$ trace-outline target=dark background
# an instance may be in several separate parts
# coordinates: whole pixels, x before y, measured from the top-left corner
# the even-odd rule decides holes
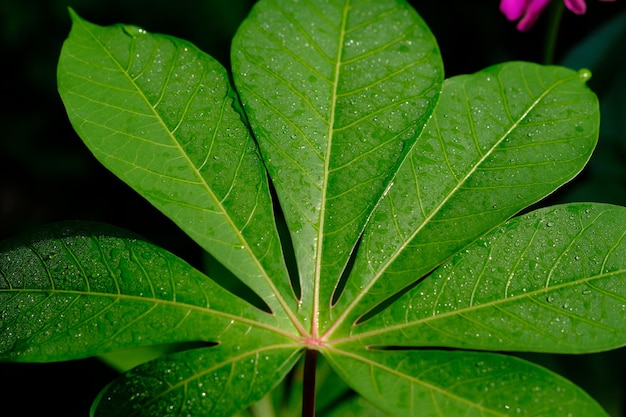
[[[2,58],[0,132],[0,240],[53,221],[76,219],[102,221],[129,229],[142,235],[193,263],[201,263],[201,255],[196,246],[168,220],[96,162],[71,128],[56,89],[56,65],[62,44],[71,29],[67,6],[89,21],[103,25],[118,23],[136,24],[152,32],[165,33],[189,40],[228,66],[230,38],[255,1],[249,0],[168,0],[48,0],[2,0],[0,7],[0,51]],[[586,16],[576,16],[568,12],[563,15],[555,56],[556,63],[563,61],[574,68],[589,67],[594,74],[589,85],[600,97],[602,108],[602,127],[599,145],[589,165],[577,179],[544,201],[540,205],[572,201],[597,201],[626,205],[626,2],[605,3],[589,0]],[[493,64],[511,60],[543,61],[545,40],[550,14],[546,12],[531,31],[522,34],[499,13],[497,0],[411,1],[437,37],[443,55],[447,76],[473,72]],[[49,416],[86,416],[91,402],[99,390],[116,376],[116,372],[97,360],[91,359],[59,364],[0,364],[0,398],[3,415],[32,415],[43,410]],[[580,356],[526,355],[531,359],[550,367],[583,387],[614,416],[624,416],[624,376],[626,369],[626,349],[611,352]],[[616,20],[612,34],[600,38],[597,45],[581,49],[582,41]]]

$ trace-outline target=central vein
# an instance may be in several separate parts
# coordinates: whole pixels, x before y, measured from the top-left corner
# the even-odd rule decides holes
[[[316,245],[316,262],[314,282],[313,303],[311,329],[311,336],[314,341],[318,338],[320,303],[321,273],[322,265],[324,227],[326,214],[326,204],[328,188],[329,167],[334,129],[334,125],[337,101],[337,93],[340,75],[346,26],[350,0],[346,0],[343,11],[338,40],[338,44],[333,79],[333,87],[330,99],[331,100],[324,167],[319,226]]]

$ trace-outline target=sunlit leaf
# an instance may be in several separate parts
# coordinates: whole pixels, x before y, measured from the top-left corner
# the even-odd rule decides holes
[[[136,27],[121,25],[102,27],[86,22],[73,13],[72,30],[62,49],[58,70],[59,90],[74,128],[97,158],[108,168],[178,224],[181,228],[261,296],[272,309],[287,311],[294,308],[295,301],[283,261],[265,172],[239,107],[238,100],[229,83],[227,72],[219,63],[186,41],[167,36],[150,34]]]
[[[623,346],[626,338],[626,233],[626,208],[596,203],[579,203],[541,209],[513,219],[482,238],[419,284],[378,317],[354,329],[368,343],[386,345],[452,346],[476,349],[578,353],[606,350]]]
[[[476,74],[455,77],[446,81],[439,104],[427,127],[394,180],[394,184],[377,209],[367,229],[342,302],[336,307],[337,315],[345,308],[352,309],[347,324],[395,292],[411,284],[481,235],[524,208],[549,194],[576,175],[586,164],[597,141],[599,120],[597,97],[584,85],[589,73],[578,73],[562,67],[548,67],[529,63],[513,62],[491,67]]]
[[[95,416],[213,416],[250,415],[261,409],[244,409],[263,397],[278,413],[292,414],[302,401],[289,396],[311,388],[313,380],[296,366],[304,350],[315,349],[329,362],[318,363],[319,409],[331,416],[485,416],[607,417],[597,403],[572,383],[547,370],[513,357],[479,351],[594,352],[626,345],[626,227],[626,208],[583,202],[551,207],[513,217],[575,177],[591,157],[599,132],[598,100],[586,85],[590,72],[522,62],[506,63],[444,81],[438,45],[427,26],[406,1],[259,0],[232,42],[233,89],[227,69],[188,42],[126,25],[99,27],[72,14],[73,28],[62,49],[58,70],[59,92],[75,130],[100,162],[175,222],[218,262],[224,278],[214,281],[179,258],[127,232],[95,223],[61,223],[0,244],[0,359],[7,361],[51,361],[86,357],[120,349],[171,344],[189,350],[160,356],[127,372],[102,391],[91,412]],[[267,396],[282,380],[287,390]]]
[[[234,40],[232,54],[234,78],[285,214],[295,248],[304,300],[301,312],[306,316],[324,316],[343,270],[370,213],[423,127],[436,102],[443,76],[442,63],[434,37],[417,13],[405,1],[389,0],[373,2],[295,2],[270,0],[259,2],[240,28]]]

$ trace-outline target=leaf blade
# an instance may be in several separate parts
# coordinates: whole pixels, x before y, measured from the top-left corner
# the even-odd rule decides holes
[[[434,346],[444,346],[505,351],[528,351],[562,353],[587,353],[617,348],[626,344],[626,294],[624,290],[625,271],[626,231],[622,226],[626,218],[626,208],[603,204],[577,203],[540,209],[512,220],[490,233],[449,262],[391,306],[391,310],[373,318],[372,326],[379,326],[381,338],[370,343]],[[365,331],[368,323],[356,328],[357,332]],[[396,326],[391,322],[417,325]],[[410,311],[418,305],[419,314]]]
[[[262,297],[273,310],[288,312],[295,308],[295,300],[281,252],[279,239],[274,222],[272,204],[265,173],[225,70],[219,63],[189,43],[172,37],[148,34],[145,30],[130,26],[99,27],[81,19],[74,12],[72,30],[62,50],[58,68],[59,91],[75,130],[100,162],[153,204]]]
[[[514,357],[488,353],[451,351],[371,351],[352,346],[344,351],[338,350],[328,355],[331,365],[354,389],[378,407],[391,415],[414,416],[437,416],[444,415],[483,416],[538,415],[558,417],[565,415],[578,416],[609,416],[597,403],[578,387],[548,370]]]
[[[324,319],[336,285],[369,215],[431,111],[438,94],[443,71],[435,40],[419,16],[403,1],[388,0],[381,2],[360,3],[346,2],[308,2],[304,3],[268,1],[258,3],[235,37],[232,58],[236,85],[241,95],[289,225],[298,261],[304,300],[303,314]]]
[[[380,203],[366,231],[354,269],[345,291],[352,296],[336,305],[337,316],[346,317],[346,324],[351,323],[389,296],[416,281],[472,241],[527,206],[544,197],[572,178],[584,167],[597,141],[599,118],[597,99],[585,86],[586,76],[567,69],[515,62],[494,66],[476,74],[448,79],[435,114],[394,180],[394,185]]]
[[[289,370],[293,367],[299,356],[297,346],[265,345],[261,339],[247,340],[247,346],[241,347],[241,351],[233,344],[193,350],[167,356],[140,366],[120,377],[102,391],[92,406],[91,416],[158,416],[175,415],[229,417],[260,399],[281,381]],[[252,349],[252,341],[256,342]]]
[[[258,309],[223,289],[179,258],[127,231],[97,223],[68,222],[48,225],[35,233],[3,242],[0,246],[0,307],[2,322],[0,337],[0,358],[9,361],[52,361],[82,358],[124,348],[176,342],[200,341],[214,343],[237,338],[248,333],[261,330],[268,333],[268,341],[276,334],[282,341],[288,333],[281,330],[280,319]]]

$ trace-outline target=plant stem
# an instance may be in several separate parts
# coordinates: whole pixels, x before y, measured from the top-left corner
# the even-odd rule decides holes
[[[315,417],[315,394],[316,374],[316,370],[318,351],[309,348],[306,352],[304,368],[303,383],[302,417]]]
[[[551,17],[547,32],[546,37],[543,61],[545,65],[550,65],[554,63],[554,56],[556,48],[556,44],[562,15],[564,10],[564,3],[559,1],[552,10]]]

